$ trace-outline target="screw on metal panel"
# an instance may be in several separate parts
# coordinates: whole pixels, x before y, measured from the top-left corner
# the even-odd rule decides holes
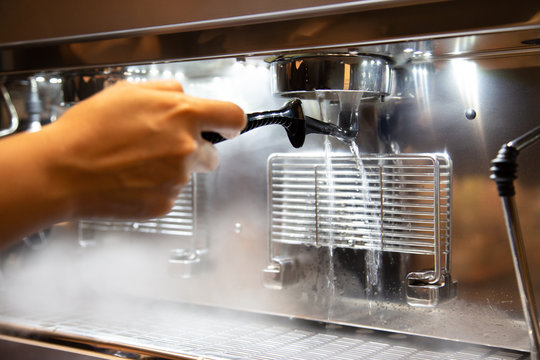
[[[243,225],[240,223],[235,223],[234,226],[234,232],[237,234],[241,233],[243,229]]]
[[[468,120],[472,120],[476,118],[477,114],[475,110],[471,108],[471,109],[466,110],[465,115],[465,116]]]

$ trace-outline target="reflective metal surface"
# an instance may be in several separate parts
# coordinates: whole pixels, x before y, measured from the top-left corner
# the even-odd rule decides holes
[[[107,1],[99,0],[75,7],[67,0],[53,0],[46,4],[34,3],[30,6],[26,3],[14,2],[2,3],[0,7],[0,45],[16,45],[68,41],[86,40],[90,38],[104,38],[133,36],[143,34],[160,34],[223,27],[227,27],[289,19],[295,19],[325,15],[414,5],[423,3],[440,2],[445,0],[297,0],[293,2],[282,0],[275,0],[270,2],[237,1],[226,5],[218,0],[207,0],[203,7],[196,0],[162,1],[159,5],[142,3],[135,7],[129,1],[117,0],[113,8]],[[18,19],[25,17],[32,18],[23,27]],[[74,13],[82,14],[76,20],[72,19]]]
[[[235,101],[248,113],[279,108],[287,99],[272,91],[275,73],[267,59],[302,53],[361,55],[371,53],[388,60],[394,76],[384,98],[312,94],[303,98],[303,109],[307,116],[340,125],[342,113],[354,114],[357,152],[346,143],[314,133],[308,136],[303,147],[294,150],[280,126],[263,127],[217,145],[221,166],[207,177],[195,177],[193,199],[194,231],[177,234],[122,227],[101,227],[92,233],[93,246],[79,246],[85,224],[59,224],[51,229],[47,246],[33,250],[9,249],[2,253],[2,299],[22,306],[23,311],[2,318],[2,332],[20,329],[30,319],[30,329],[14,335],[23,338],[39,333],[48,344],[60,333],[68,339],[87,339],[97,333],[71,313],[47,327],[42,317],[32,315],[33,304],[48,309],[47,295],[59,295],[65,309],[78,304],[82,297],[95,303],[93,316],[120,323],[100,327],[98,345],[126,345],[180,352],[177,339],[157,344],[152,331],[169,330],[167,318],[150,319],[156,327],[143,326],[139,332],[122,327],[142,312],[112,313],[111,293],[121,299],[168,300],[176,310],[183,303],[205,305],[248,313],[276,315],[276,321],[292,318],[356,328],[385,330],[399,336],[406,334],[503,349],[518,358],[511,350],[530,351],[504,223],[494,184],[489,179],[490,162],[501,144],[538,125],[540,69],[538,2],[447,1],[341,12],[265,23],[250,22],[234,26],[167,29],[134,34],[121,39],[88,37],[88,41],[40,41],[0,47],[0,72],[7,74],[5,85],[21,118],[26,116],[24,101],[28,84],[25,73],[32,71],[45,109],[42,118],[54,119],[69,103],[83,99],[85,91],[61,92],[72,79],[145,81],[155,79],[178,79],[189,95]],[[339,205],[310,213],[328,235],[350,225],[354,236],[343,235],[343,245],[351,239],[355,246],[338,246],[336,236],[326,236],[320,247],[312,244],[309,231],[302,232],[299,218],[289,228],[297,241],[272,241],[268,163],[277,154],[295,158],[313,156],[323,159],[319,187],[353,186],[344,204],[356,199],[362,191],[350,177],[331,173],[332,158],[348,157],[409,156],[416,154],[442,154],[452,166],[448,192],[451,218],[448,242],[441,237],[441,274],[437,287],[417,281],[435,269],[436,254],[372,249],[361,227],[341,219],[346,217]],[[516,199],[536,297],[540,297],[540,228],[538,147],[521,155]],[[175,334],[197,354],[255,357],[279,343],[286,349],[275,357],[290,358],[287,344],[312,347],[323,355],[327,349],[312,346],[319,334],[293,339],[299,332],[268,339],[267,348],[227,348],[238,343],[219,334],[202,333],[210,342],[201,343],[195,328],[190,327]],[[408,189],[401,176],[393,184],[401,190],[416,193],[433,178],[423,177]],[[415,235],[421,222],[443,231],[448,224],[424,216],[408,232]],[[434,348],[404,352],[429,358],[442,356],[437,342]],[[369,345],[350,357],[372,354],[370,340],[349,347]],[[287,175],[292,185],[304,176],[296,171]],[[409,299],[420,299],[433,307],[411,306]],[[323,200],[331,203],[341,193],[328,191]],[[367,224],[384,223],[382,211]],[[498,350],[489,350],[485,358],[499,357]],[[293,206],[309,206],[309,196]],[[251,337],[236,334],[239,340],[254,341]],[[345,89],[346,78],[334,79]],[[362,208],[351,207],[352,214],[361,213]],[[380,165],[376,160],[369,164],[374,170]],[[339,337],[328,345],[342,344]],[[478,16],[490,8],[490,16]],[[399,245],[411,244],[411,236]],[[452,278],[443,272],[451,268]]]
[[[7,110],[9,117],[9,127],[0,130],[0,137],[6,136],[14,133],[17,129],[19,125],[19,120],[18,115],[14,106],[11,100],[9,93],[4,84],[0,84],[0,90],[2,94],[3,104]]]
[[[423,269],[433,269],[433,262],[421,255],[324,246],[317,247],[281,243],[278,250],[297,258],[275,256],[274,268],[267,268],[269,251],[267,160],[276,153],[300,157],[314,153],[323,158],[351,155],[348,144],[319,135],[309,135],[303,148],[293,149],[280,126],[260,128],[218,145],[221,163],[217,171],[196,181],[198,212],[207,221],[196,225],[202,237],[153,235],[140,232],[97,232],[99,245],[80,251],[77,247],[77,231],[66,225],[55,227],[51,234],[51,245],[22,264],[4,263],[5,276],[18,286],[10,294],[48,294],[50,282],[69,294],[89,289],[97,293],[125,294],[273,314],[391,331],[527,351],[529,347],[510,255],[505,238],[505,228],[494,186],[489,179],[489,162],[502,142],[521,134],[537,124],[538,102],[538,55],[518,55],[510,57],[483,57],[476,59],[438,59],[433,56],[410,57],[406,63],[394,68],[396,75],[391,94],[384,101],[370,100],[360,102],[357,144],[361,154],[378,152],[385,154],[444,153],[453,163],[451,255],[452,278],[458,281],[457,298],[428,309],[407,305],[407,297],[419,296],[436,299],[429,287],[415,293],[414,279],[408,279],[407,274]],[[236,101],[248,112],[277,108],[287,100],[271,94],[271,67],[262,57],[242,60],[229,59],[142,66],[125,68],[124,76],[133,82],[159,78],[177,78],[188,94]],[[537,149],[533,148],[520,159],[520,177],[517,183],[517,205],[520,210],[526,247],[530,253],[534,288],[538,295],[537,249],[538,186]],[[342,103],[304,99],[305,114],[334,123]],[[171,249],[205,249],[197,267],[184,266],[175,274],[170,267]],[[43,73],[42,88],[59,75]],[[473,108],[477,116],[471,120],[465,114]]]
[[[414,42],[425,40],[415,45],[415,51],[428,51],[438,55],[461,53],[518,50],[526,51],[536,46],[530,41],[539,38],[538,2],[534,0],[516,1],[507,0],[494,3],[488,0],[420,1],[362,1],[345,3],[334,10],[322,7],[317,11],[283,12],[276,17],[264,18],[238,18],[222,22],[187,22],[170,27],[150,28],[133,32],[109,32],[105,38],[97,30],[84,32],[84,36],[69,38],[70,32],[64,33],[67,38],[52,38],[15,44],[6,39],[0,47],[0,73],[18,73],[51,69],[84,68],[117,64],[133,64],[168,61],[178,59],[198,59],[259,54],[281,55],[285,52],[301,52],[327,48],[358,51],[361,45],[364,53],[386,55],[388,44],[406,41]],[[109,22],[122,24],[126,17],[122,9]],[[0,24],[11,24],[12,15],[9,8],[0,12],[7,19]],[[246,11],[240,2],[237,7],[230,8],[237,12]],[[10,28],[0,33],[12,34],[14,29]],[[47,20],[56,17],[54,13],[49,16],[43,15]],[[178,14],[165,7],[167,14]],[[101,14],[99,25],[104,22]],[[265,12],[263,7],[256,11]],[[74,13],[82,13],[79,8]]]
[[[515,272],[525,319],[528,329],[528,333],[531,350],[531,359],[539,359],[540,332],[538,322],[538,314],[533,290],[530,279],[529,269],[522,237],[515,202],[512,197],[502,197],[502,202],[511,250],[514,263]]]
[[[380,57],[343,54],[328,54],[302,55],[276,59],[273,63],[274,81],[273,91],[278,94],[284,96],[306,98],[313,98],[326,92],[334,93],[341,92],[353,92],[362,94],[362,99],[384,96],[389,94],[391,81],[390,65],[388,60]]]
[[[153,303],[137,301],[122,305],[113,300],[107,312],[96,315],[88,304],[77,309],[66,308],[60,311],[34,311],[21,322],[17,323],[17,319],[28,311],[16,306],[4,307],[0,314],[0,325],[7,326],[0,333],[0,339],[19,341],[24,344],[61,349],[70,346],[76,354],[109,359],[121,358],[138,359],[205,359],[212,360],[235,359],[272,360],[299,360],[326,359],[347,360],[370,359],[459,359],[524,360],[529,358],[526,354],[514,351],[425,339],[409,336],[366,330],[357,330],[339,326],[327,326],[308,322],[192,306],[173,306],[169,303]],[[135,317],[122,318],[127,313],[139,314]],[[34,339],[25,339],[25,334],[34,333]]]

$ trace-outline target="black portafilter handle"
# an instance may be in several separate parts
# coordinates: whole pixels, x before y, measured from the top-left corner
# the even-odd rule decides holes
[[[334,124],[326,123],[304,115],[300,99],[292,99],[285,106],[278,110],[253,113],[247,115],[247,126],[240,132],[242,134],[256,128],[269,125],[280,125],[284,127],[287,133],[290,142],[293,147],[298,148],[302,147],[304,143],[306,134],[313,133],[331,135],[346,140],[354,138],[356,133],[353,134],[349,131],[345,131]],[[203,132],[202,137],[206,140],[214,144],[227,140],[217,133],[211,132]]]

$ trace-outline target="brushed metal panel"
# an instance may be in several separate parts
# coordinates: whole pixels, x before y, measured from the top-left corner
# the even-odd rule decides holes
[[[516,2],[508,0],[495,2],[485,0],[465,1],[455,1],[414,3],[396,7],[394,1],[384,2],[389,7],[377,9],[361,8],[364,2],[350,3],[360,7],[335,12],[331,11],[300,14],[298,18],[290,19],[287,12],[270,19],[253,19],[238,23],[226,21],[200,27],[180,27],[160,30],[156,33],[150,30],[134,34],[120,32],[104,38],[96,37],[91,34],[82,37],[32,42],[20,45],[6,43],[0,47],[0,73],[34,72],[39,70],[76,68],[177,60],[198,59],[232,56],[247,56],[255,54],[278,54],[292,51],[296,52],[324,48],[339,48],[347,50],[362,45],[382,44],[391,42],[439,39],[443,46],[434,47],[433,54],[451,54],[457,46],[469,51],[491,51],[503,49],[534,49],[534,44],[523,44],[522,41],[540,38],[539,4],[533,0]],[[370,52],[385,53],[385,45],[373,48]],[[447,44],[445,39],[457,36],[466,38],[462,41],[450,40]],[[477,16],[485,13],[489,8],[489,16]],[[501,37],[500,33],[510,34],[510,40],[507,35]]]

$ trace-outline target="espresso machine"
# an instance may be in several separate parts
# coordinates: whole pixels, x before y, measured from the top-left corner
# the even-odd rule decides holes
[[[538,322],[534,297],[540,297],[540,201],[538,127],[540,123],[540,5],[536,2],[435,0],[252,2],[221,3],[213,0],[203,6],[192,1],[154,3],[135,8],[130,2],[79,4],[56,1],[43,4],[8,3],[0,5],[1,137],[24,131],[36,131],[62,116],[63,111],[118,81],[141,82],[163,79],[177,79],[188,95],[231,101],[248,113],[248,128],[237,138],[228,141],[209,133],[202,135],[216,145],[221,161],[213,173],[194,173],[167,216],[141,221],[93,219],[59,223],[2,250],[0,266],[0,350],[12,358],[99,359],[538,359]],[[492,162],[501,147],[512,149],[511,161],[520,165],[509,170],[505,155]],[[514,185],[501,204],[497,190],[499,182]]]

